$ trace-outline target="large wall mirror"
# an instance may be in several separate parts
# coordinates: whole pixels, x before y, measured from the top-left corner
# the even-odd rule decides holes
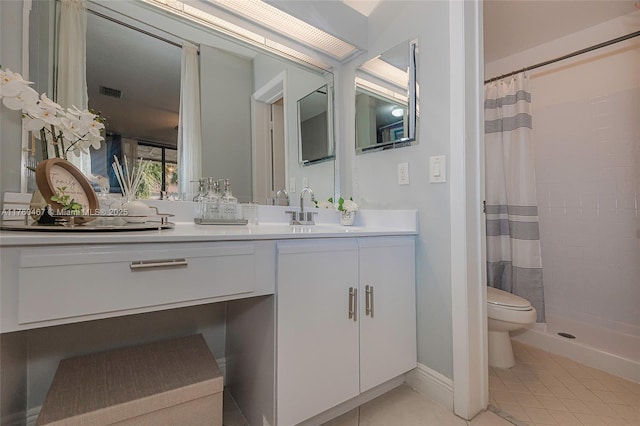
[[[90,108],[100,111],[107,117],[107,136],[100,152],[91,160],[93,174],[107,173],[113,153],[154,160],[163,190],[170,193],[177,190],[176,180],[180,178],[176,148],[180,97],[181,43],[186,40],[199,46],[202,135],[202,175],[231,179],[234,195],[242,202],[269,203],[279,189],[285,189],[293,195],[306,181],[320,198],[335,196],[335,172],[333,152],[324,162],[305,167],[300,162],[298,116],[298,101],[319,87],[333,87],[333,74],[329,71],[293,61],[177,16],[173,16],[142,2],[122,1],[116,2],[96,0],[88,3],[87,48],[87,79]],[[30,57],[31,79],[37,81],[36,90],[53,94],[55,89],[52,78],[54,42],[49,42],[56,1],[36,1],[30,17]],[[327,120],[328,133],[333,134],[333,118]],[[278,117],[272,125],[266,117]],[[193,192],[197,191],[197,183],[192,183]],[[298,197],[290,197],[293,205]],[[156,187],[151,196],[158,196]],[[272,126],[279,126],[273,133]]]
[[[363,153],[410,145],[417,142],[416,132],[418,115],[418,86],[416,80],[418,47],[417,40],[403,42],[360,66],[356,71],[355,89],[356,107],[356,152]]]
[[[299,141],[300,145],[299,150],[300,155],[299,160],[301,165],[307,166],[334,159],[333,127],[332,123],[333,111],[333,86],[326,84],[298,100],[298,113]]]

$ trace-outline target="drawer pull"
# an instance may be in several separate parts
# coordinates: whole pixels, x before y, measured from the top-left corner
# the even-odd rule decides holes
[[[144,270],[160,268],[167,268],[184,267],[188,266],[188,262],[184,259],[168,259],[164,260],[135,261],[131,262],[130,267],[132,271]]]
[[[353,321],[357,321],[357,289],[353,288],[354,287],[349,287],[349,306],[348,317],[349,319],[353,319]]]
[[[373,318],[374,314],[374,310],[373,306],[374,302],[373,298],[374,296],[373,290],[373,286],[366,285],[365,290],[365,303],[366,301],[365,315],[369,315]]]

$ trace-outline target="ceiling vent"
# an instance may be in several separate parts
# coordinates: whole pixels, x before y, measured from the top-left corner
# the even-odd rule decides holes
[[[99,86],[99,93],[102,95],[111,97],[119,99],[121,99],[122,95],[122,93],[120,90],[112,88],[101,86]]]

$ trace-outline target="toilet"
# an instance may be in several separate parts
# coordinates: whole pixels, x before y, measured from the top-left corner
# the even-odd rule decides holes
[[[509,332],[520,329],[535,322],[537,317],[537,313],[535,309],[528,300],[508,292],[487,286],[487,295],[488,335],[488,346],[489,364],[491,367],[508,368],[515,366],[515,360],[511,343]]]

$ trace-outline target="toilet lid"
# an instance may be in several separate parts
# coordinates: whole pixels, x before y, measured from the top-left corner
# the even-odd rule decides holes
[[[487,287],[487,303],[494,305],[507,307],[513,309],[523,310],[527,310],[531,308],[531,305],[529,301],[523,298],[508,292],[491,287]]]

